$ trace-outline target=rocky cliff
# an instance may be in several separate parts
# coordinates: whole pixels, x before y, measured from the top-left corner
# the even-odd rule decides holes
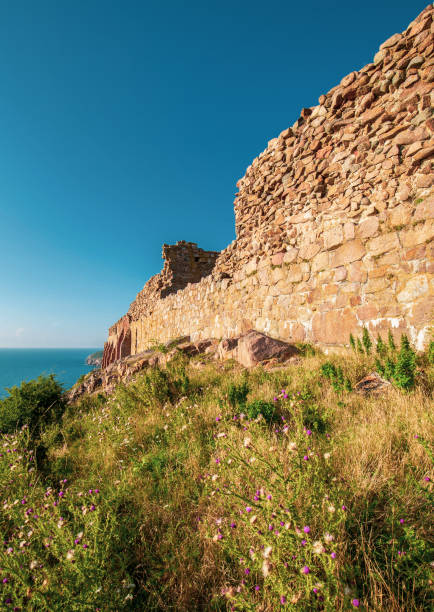
[[[254,160],[237,184],[239,190],[235,200],[236,240],[220,253],[202,251],[192,242],[162,247],[166,261],[163,271],[149,280],[124,317],[111,328],[104,350],[103,368],[124,355],[142,353],[154,339],[165,342],[171,338],[188,335],[195,342],[205,338],[235,337],[252,328],[286,341],[311,341],[328,350],[348,344],[349,333],[358,334],[364,325],[375,335],[391,330],[398,335],[405,331],[420,350],[426,345],[433,320],[434,291],[433,276],[434,195],[433,190],[434,119],[432,115],[434,82],[433,5],[429,5],[401,34],[395,34],[382,44],[372,63],[344,77],[338,85],[320,97],[318,106],[303,109],[296,122],[268,143],[268,147]]]

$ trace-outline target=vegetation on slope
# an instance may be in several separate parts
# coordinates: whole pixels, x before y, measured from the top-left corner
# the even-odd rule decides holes
[[[302,361],[271,373],[260,367],[247,371],[234,363],[197,365],[202,356],[189,361],[180,354],[163,370],[156,368],[144,372],[132,385],[119,387],[113,396],[87,398],[33,431],[25,421],[14,431],[0,428],[0,527],[4,546],[0,549],[1,610],[182,610],[381,610],[402,611],[431,609],[433,467],[432,440],[433,350],[417,358],[404,340],[399,349],[376,347],[364,340],[350,357],[326,356],[305,349]],[[364,396],[353,391],[356,381],[375,368],[375,360],[395,362],[387,372],[393,385],[380,396]]]

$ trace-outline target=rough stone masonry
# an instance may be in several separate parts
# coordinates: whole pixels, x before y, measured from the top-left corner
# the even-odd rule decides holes
[[[303,109],[297,121],[270,142],[238,182],[235,209],[236,240],[220,253],[201,251],[194,242],[163,246],[164,270],[150,279],[126,313],[111,329],[105,345],[103,367],[125,355],[143,352],[155,338],[162,342],[187,334],[194,342],[206,338],[232,338],[252,328],[284,341],[316,343],[327,351],[348,345],[349,333],[360,334],[363,325],[375,335],[407,333],[419,350],[426,346],[433,321],[434,303],[433,262],[434,209],[433,168],[434,36],[432,3],[400,34],[395,34],[383,43],[370,64],[345,76],[338,85],[320,97],[318,106]]]

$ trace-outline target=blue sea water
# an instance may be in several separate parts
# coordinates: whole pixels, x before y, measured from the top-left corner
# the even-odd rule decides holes
[[[0,349],[0,398],[5,398],[8,394],[5,388],[20,385],[22,381],[28,381],[36,378],[40,375],[55,374],[58,381],[62,383],[65,389],[70,388],[82,374],[88,373],[94,368],[85,364],[86,357],[100,349],[96,348],[88,348],[86,349]]]

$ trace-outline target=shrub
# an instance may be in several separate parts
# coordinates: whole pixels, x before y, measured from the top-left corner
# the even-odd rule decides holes
[[[342,368],[340,366],[336,367],[333,363],[329,362],[325,362],[321,367],[321,371],[322,375],[330,380],[333,388],[336,392],[351,391],[352,389],[351,381],[348,378],[344,377]]]
[[[430,365],[434,365],[434,341],[430,341],[429,347],[428,350],[428,361]]]
[[[229,404],[235,409],[238,405],[240,408],[244,408],[246,404],[247,396],[249,392],[249,387],[246,379],[239,385],[232,383],[229,385],[227,393]]]
[[[376,368],[381,375],[395,383],[397,387],[407,391],[411,389],[415,386],[416,378],[416,355],[414,351],[411,347],[407,336],[403,334],[401,337],[401,344],[399,353],[396,356],[396,347],[390,332],[389,333],[389,351],[384,363],[378,358],[375,359]],[[382,353],[385,354],[385,349]]]
[[[53,374],[46,376],[39,376],[37,379],[22,383],[20,387],[15,386],[7,389],[10,395],[0,402],[0,431],[4,433],[11,433],[27,424],[31,433],[37,436],[42,426],[54,422],[59,422],[64,412],[66,403],[63,397],[63,387],[55,378]]]
[[[256,419],[260,414],[268,424],[276,420],[275,405],[271,402],[266,401],[258,399],[249,403],[246,408],[246,413],[249,419]]]

